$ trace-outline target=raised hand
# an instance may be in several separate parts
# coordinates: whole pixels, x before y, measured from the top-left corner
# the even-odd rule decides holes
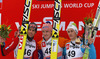
[[[94,40],[93,38],[89,38],[88,41],[89,44],[92,44]]]
[[[6,41],[6,39],[1,37],[0,35],[0,43],[2,43]]]
[[[19,28],[16,32],[15,30],[14,36],[17,37],[21,34],[20,33],[21,27],[19,27]]]

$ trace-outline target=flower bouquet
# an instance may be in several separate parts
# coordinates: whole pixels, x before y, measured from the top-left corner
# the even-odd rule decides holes
[[[9,26],[2,24],[4,25],[0,25],[0,35],[1,37],[7,39],[5,38],[9,38],[9,35],[8,37],[9,33],[13,30],[10,29],[11,26],[9,24]],[[4,43],[0,43],[1,44],[2,44]]]

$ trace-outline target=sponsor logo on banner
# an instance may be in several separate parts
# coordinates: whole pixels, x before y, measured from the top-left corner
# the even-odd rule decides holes
[[[0,9],[2,9],[2,2],[4,1],[0,0]]]
[[[53,22],[52,23],[53,18],[51,17],[44,17],[43,19],[43,23],[41,20],[41,22],[37,21],[34,22],[36,23],[38,28],[37,27],[37,31],[41,31],[42,25],[45,23],[47,23],[45,22],[49,20],[51,22],[51,26]],[[76,23],[73,21],[71,21],[67,24],[67,22],[65,21],[61,21],[60,24],[60,29],[58,30],[62,31],[66,31],[67,30],[67,26],[66,25],[70,25],[72,23]],[[82,21],[78,21],[78,25],[77,26],[79,31],[82,31],[82,26],[84,26],[84,22]],[[19,28],[20,25],[19,22],[15,22],[16,27]],[[99,23],[98,31],[100,31],[100,25]],[[65,18],[65,20],[66,20],[66,19]]]
[[[20,37],[19,47],[17,48],[22,49],[23,40],[24,36],[22,34]]]
[[[46,47],[46,43],[44,42],[42,42],[42,47]]]

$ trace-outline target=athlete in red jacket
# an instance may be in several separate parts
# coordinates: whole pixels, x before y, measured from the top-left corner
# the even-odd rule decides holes
[[[37,30],[37,25],[34,23],[30,23],[29,25],[27,34],[28,34],[25,48],[24,54],[24,58],[22,59],[38,59],[38,54],[36,41],[33,39],[35,34],[36,34]],[[17,56],[18,46],[20,36],[18,39],[19,33],[19,31],[16,31],[15,33],[15,37],[9,46],[6,47],[1,45],[1,51],[3,56],[5,56],[10,53],[10,52],[14,50],[14,59],[16,59]],[[5,39],[1,37],[0,38],[0,43],[3,42],[5,42]]]

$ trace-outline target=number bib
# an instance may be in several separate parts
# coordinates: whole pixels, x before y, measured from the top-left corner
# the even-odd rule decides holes
[[[43,39],[42,44],[42,46],[43,56],[46,57],[48,56],[49,57],[51,53],[51,42],[46,43]]]
[[[50,59],[51,51],[51,38],[47,41],[43,40],[41,43],[42,50],[44,58],[45,59]],[[58,45],[58,53],[57,57],[61,59],[62,59],[62,53],[63,49]]]
[[[66,57],[69,59],[72,59],[77,58],[78,59],[82,59],[83,55],[82,51],[81,50],[81,46],[76,44],[74,45],[71,43],[67,43],[66,46],[66,55],[67,53]]]
[[[24,58],[29,58],[27,57],[31,58],[33,54],[33,53],[36,49],[36,44],[35,40],[31,41],[31,42],[27,40],[26,43],[24,54]],[[18,46],[14,51],[14,56],[16,57],[17,56],[17,52]]]
[[[30,42],[27,40],[25,49],[24,56],[25,57],[32,57],[33,52],[36,50],[36,42],[34,41]]]

